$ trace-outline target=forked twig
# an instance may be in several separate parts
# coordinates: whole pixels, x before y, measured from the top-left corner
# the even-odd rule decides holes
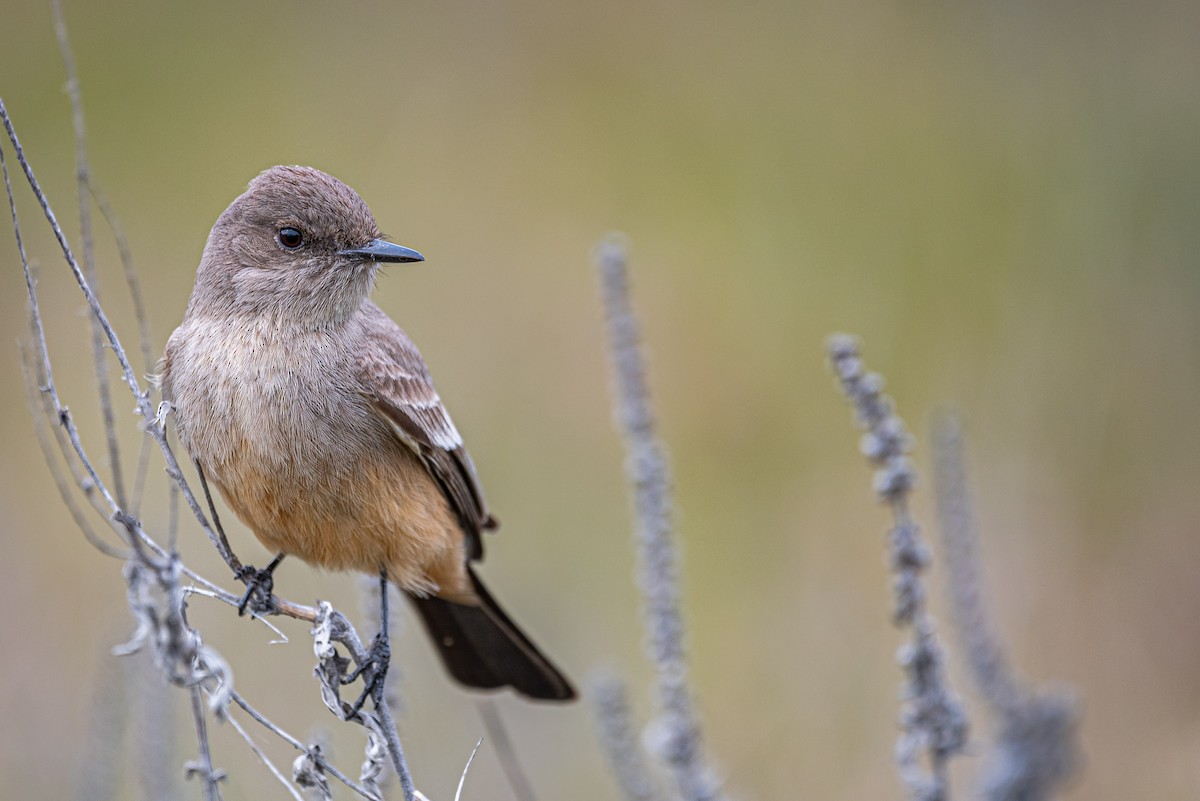
[[[226,719],[252,751],[259,759],[273,776],[285,787],[296,801],[305,801],[300,793],[275,765],[236,718],[231,715],[227,715]]]
[[[86,452],[73,418],[57,392],[34,280],[25,251],[3,147],[0,155],[27,292],[33,343],[28,352],[32,367],[27,370],[62,438],[59,448],[87,498],[131,547],[126,567],[131,608],[138,619],[138,630],[124,652],[129,653],[151,642],[157,663],[171,681],[190,688],[200,755],[191,772],[203,780],[207,799],[219,799],[221,773],[213,768],[204,710],[198,692],[202,688],[209,692],[214,711],[220,719],[231,692],[231,672],[217,653],[202,644],[197,633],[187,623],[183,611],[184,590],[179,585],[180,576],[187,575],[221,601],[236,602],[236,597],[187,569],[173,552],[174,513],[169,524],[173,549],[164,549],[148,534],[140,521],[128,511],[127,500],[105,481]],[[121,369],[121,377],[135,398],[144,429],[159,443],[173,490],[182,495],[201,527],[228,564],[237,562],[227,544],[218,539],[185,479],[170,446],[159,411],[151,406],[148,390],[143,389],[89,279],[80,268],[53,211],[32,170],[2,99],[0,99],[0,118],[18,162],[52,230],[67,263]],[[408,774],[396,727],[384,703],[371,716],[369,744],[376,743],[374,763],[390,754],[408,798],[417,797]],[[276,612],[313,623],[319,618],[317,609],[279,600]],[[338,614],[341,625],[338,642],[359,642],[350,624]],[[376,797],[326,764],[324,768],[368,799]],[[360,643],[354,652],[359,662],[366,657]]]
[[[167,473],[178,485],[197,521],[228,565],[231,555],[227,549],[223,550],[185,479],[167,439],[163,422],[150,403],[148,392],[143,390],[114,329],[87,279],[80,268],[52,209],[26,157],[6,107],[0,97],[0,117],[17,160],[51,228],[73,276],[94,316],[98,319],[107,341],[120,364],[122,377],[134,397],[146,431],[156,439],[167,465]],[[105,503],[123,527],[140,530],[140,524],[125,512],[86,458],[67,410],[62,404],[55,389],[39,313],[36,308],[36,294],[22,246],[22,258],[35,327],[38,332],[38,355],[46,374],[46,388],[54,403],[56,413],[68,431],[72,447],[84,462],[89,475],[103,494]]]
[[[261,725],[302,753],[311,753],[315,747],[306,745],[301,741],[281,728],[248,703],[237,691],[232,691],[231,696],[232,701]],[[369,801],[378,801],[378,796],[372,793],[352,780],[321,756],[313,758],[319,762],[321,770],[331,775],[350,789]]]
[[[19,346],[22,375],[25,386],[30,415],[34,423],[35,434],[44,458],[63,503],[87,541],[103,554],[120,559],[126,559],[131,556],[131,552],[113,546],[101,539],[94,529],[76,500],[58,459],[55,455],[54,444],[41,407],[43,399],[38,396],[38,387],[42,384],[33,375],[35,368],[32,355],[26,343],[20,341]],[[54,437],[61,439],[62,431],[60,427],[54,427]],[[57,444],[61,451],[67,449],[68,445],[60,440]],[[75,478],[77,487],[84,477],[77,474]],[[8,179],[6,166],[4,172],[6,184]],[[75,466],[67,460],[68,469]],[[94,495],[88,494],[89,499],[95,501]],[[94,502],[92,507],[99,511]]]

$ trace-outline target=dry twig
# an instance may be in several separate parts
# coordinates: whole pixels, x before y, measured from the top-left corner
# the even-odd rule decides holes
[[[190,689],[200,759],[191,764],[190,773],[203,779],[207,799],[219,799],[221,773],[214,768],[208,739],[206,713],[223,720],[233,694],[231,669],[216,651],[203,644],[198,632],[186,622],[185,594],[199,590],[183,588],[179,580],[185,575],[201,586],[205,594],[236,605],[237,597],[188,569],[174,551],[176,498],[181,494],[196,520],[232,570],[241,564],[211,525],[186,481],[166,436],[165,419],[170,409],[153,407],[149,388],[142,387],[114,328],[99,302],[91,245],[90,216],[80,220],[84,231],[85,270],[80,268],[53,211],[34,174],[2,99],[0,118],[17,161],[52,230],[68,266],[92,313],[102,407],[111,410],[103,416],[112,478],[111,488],[89,456],[73,418],[57,392],[33,275],[25,250],[3,147],[0,156],[20,259],[25,277],[33,343],[26,360],[32,395],[42,398],[45,415],[54,422],[55,439],[40,437],[61,492],[85,535],[103,552],[126,559],[129,604],[139,627],[121,653],[129,653],[148,646],[160,671],[173,683]],[[171,481],[172,511],[168,525],[168,549],[159,544],[136,517],[122,481],[103,355],[105,349],[111,350],[119,365],[121,378],[135,399],[143,430],[157,443]],[[372,782],[376,782],[388,757],[400,777],[406,799],[416,798],[395,725],[385,702],[372,713],[361,712],[353,718],[368,728],[368,760]],[[316,624],[319,619],[334,621],[335,629],[329,640],[346,648],[357,665],[368,657],[352,627],[340,613],[278,600],[274,612]],[[60,7],[55,4],[56,26],[67,65],[77,139],[78,172],[81,206],[87,206],[86,194],[90,189],[81,103]],[[128,551],[112,548],[95,534],[72,497],[72,483],[129,547]],[[379,798],[318,758],[315,764],[365,797]],[[130,260],[124,256],[126,278],[138,309],[142,309]],[[315,751],[276,727],[266,728],[307,753]],[[148,358],[148,330],[140,318],[144,359]],[[50,456],[55,446],[64,461],[66,474]],[[326,673],[335,680],[345,679],[344,673]],[[208,694],[207,712],[201,692]],[[265,726],[264,717],[251,715]],[[119,242],[124,239],[114,224]]]

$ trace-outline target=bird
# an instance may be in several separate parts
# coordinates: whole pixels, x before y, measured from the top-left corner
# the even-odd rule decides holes
[[[259,174],[216,220],[207,239],[183,320],[170,337],[158,369],[163,398],[169,405],[177,436],[205,480],[214,484],[226,503],[276,558],[264,577],[288,554],[319,568],[383,575],[409,596],[449,675],[467,688],[510,688],[531,700],[566,701],[576,697],[571,683],[499,606],[473,568],[484,555],[483,535],[498,527],[485,502],[473,462],[434,385],[426,363],[408,335],[370,298],[381,264],[424,261],[422,254],[385,239],[367,203],[347,184],[311,166],[275,166]]]

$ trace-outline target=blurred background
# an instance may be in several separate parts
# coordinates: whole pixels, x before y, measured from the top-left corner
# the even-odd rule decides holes
[[[381,3],[65,3],[87,111],[92,172],[124,219],[160,349],[182,314],[210,224],[256,173],[276,163],[311,163],[354,185],[395,240],[425,253],[426,264],[388,268],[375,297],[418,341],[469,445],[502,528],[482,570],[497,596],[580,684],[599,665],[629,678],[641,721],[653,710],[641,645],[621,444],[611,424],[603,322],[589,249],[609,229],[630,235],[635,298],[650,350],[652,391],[676,473],[692,672],[712,754],[737,799],[899,797],[893,754],[899,681],[883,542],[888,516],[874,501],[850,416],[823,364],[822,341],[832,331],[856,332],[919,441],[915,457],[926,478],[928,413],[946,403],[964,411],[986,563],[986,594],[1024,676],[1072,683],[1083,697],[1085,767],[1066,797],[1194,799],[1200,791],[1200,432],[1195,411],[1200,388],[1200,6],[1192,2],[843,2]],[[118,797],[139,797],[132,749],[173,749],[171,776],[183,798],[202,792],[176,778],[196,750],[183,693],[150,689],[138,663],[108,653],[132,631],[119,564],[86,545],[58,499],[24,406],[15,341],[25,335],[24,289],[11,231],[0,225],[0,533],[5,549],[0,564],[0,782],[14,798],[64,798],[111,780]],[[2,0],[0,91],[60,220],[77,237],[71,119],[48,3]],[[207,641],[232,661],[237,688],[297,735],[326,740],[337,764],[356,775],[362,741],[338,727],[318,699],[305,625],[283,620],[290,643],[202,598],[190,610]],[[473,697],[448,684],[408,615],[394,649],[404,673],[402,733],[418,784],[431,798],[450,798],[482,725]],[[540,798],[613,799],[618,793],[596,745],[587,705],[551,709],[502,696],[497,701]],[[83,304],[26,189],[17,181],[28,249],[42,266],[41,293],[61,389],[96,459],[104,461]],[[214,762],[228,772],[226,799],[286,797],[227,725],[213,729]],[[302,603],[320,597],[358,615],[358,581],[285,562],[276,587]],[[113,245],[97,223],[106,304],[130,350],[137,340]],[[972,704],[975,745],[954,767],[957,796],[966,797],[990,731],[949,638],[954,683]],[[486,741],[468,779],[464,798],[512,798]],[[119,703],[131,694],[171,706],[176,729],[139,740],[139,706]],[[180,544],[187,562],[232,586],[199,530],[185,525]],[[165,480],[155,460],[144,517],[152,531],[165,528]],[[116,404],[128,464],[140,438],[119,385]],[[264,549],[227,514],[236,551],[260,565]],[[937,553],[928,480],[914,501]],[[942,576],[935,560],[929,587],[947,635]],[[286,767],[295,754],[262,735],[270,754]]]

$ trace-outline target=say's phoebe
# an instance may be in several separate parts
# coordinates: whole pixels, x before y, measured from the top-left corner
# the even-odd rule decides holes
[[[471,459],[434,386],[424,360],[405,332],[368,298],[380,263],[422,261],[420,253],[385,241],[369,208],[353,189],[315,168],[278,166],[259,175],[216,221],[206,244],[184,319],[169,339],[161,368],[163,397],[172,404],[179,440],[229,505],[269,550],[325,568],[385,574],[410,596],[452,677],[477,689],[508,686],[533,699],[566,700],[575,697],[571,685],[496,604],[469,565],[483,556],[482,532],[496,527],[487,510]]]

